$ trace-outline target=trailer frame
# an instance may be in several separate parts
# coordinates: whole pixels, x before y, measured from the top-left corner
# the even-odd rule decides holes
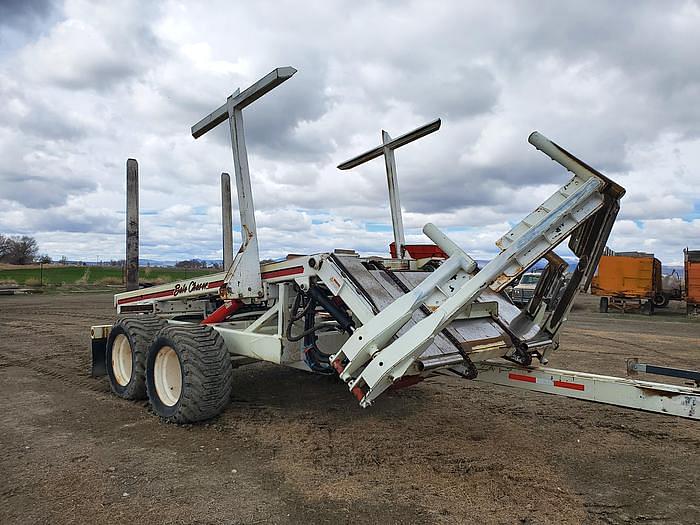
[[[155,413],[176,422],[187,422],[214,416],[230,394],[230,376],[218,378],[215,362],[196,352],[195,343],[202,340],[214,357],[224,352],[235,366],[264,361],[341,378],[363,408],[371,405],[387,388],[416,383],[442,370],[471,379],[499,383],[520,369],[525,387],[646,410],[674,413],[679,409],[649,402],[634,402],[629,388],[652,388],[628,380],[531,366],[535,360],[544,364],[559,345],[558,335],[578,292],[588,287],[613,225],[624,189],[536,131],[527,140],[573,175],[570,180],[496,242],[501,252],[482,268],[450,238],[430,222],[422,231],[434,244],[430,252],[446,254],[444,258],[414,259],[406,254],[393,150],[440,128],[440,119],[393,139],[383,131],[383,144],[340,165],[345,169],[384,155],[386,165],[396,256],[392,258],[362,257],[350,249],[292,257],[272,263],[259,264],[257,234],[241,110],[296,74],[294,67],[277,68],[245,90],[236,90],[225,103],[191,128],[196,139],[228,119],[231,137],[242,232],[242,244],[227,271],[168,284],[116,294],[113,302],[122,320],[112,325],[92,326],[93,376],[111,372],[116,359],[132,359],[130,382],[145,368],[147,389],[130,389],[130,393],[146,391]],[[530,302],[522,308],[515,307],[502,291],[541,257],[549,262]],[[563,261],[553,250],[564,241],[580,260],[563,287]],[[158,395],[158,386],[179,392],[186,387],[194,390],[170,405]],[[589,390],[563,387],[568,376],[589,383]],[[114,331],[118,331],[124,352],[114,357]],[[694,393],[677,389],[665,392],[669,399],[682,394],[695,400]],[[129,323],[137,326],[139,338],[131,337]],[[197,381],[185,382],[184,376],[199,373]],[[186,397],[186,411],[177,409]],[[227,358],[225,374],[231,374]],[[190,349],[181,352],[179,343]]]

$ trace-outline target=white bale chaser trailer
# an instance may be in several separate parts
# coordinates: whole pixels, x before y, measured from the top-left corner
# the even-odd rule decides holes
[[[697,418],[698,389],[544,368],[550,353],[558,348],[558,335],[579,290],[587,288],[613,225],[624,189],[535,131],[528,141],[574,175],[555,193],[496,242],[501,252],[482,268],[452,240],[431,223],[422,229],[434,245],[406,245],[402,224],[394,150],[440,128],[439,119],[393,140],[385,131],[381,145],[338,166],[344,170],[384,155],[387,171],[394,240],[392,258],[364,257],[350,250],[312,254],[261,265],[243,128],[242,109],[295,74],[295,68],[279,67],[247,89],[229,96],[226,103],[191,128],[195,139],[227,120],[230,127],[243,242],[227,271],[180,282],[119,293],[113,299],[119,317],[113,325],[92,326],[93,376],[107,374],[114,394],[127,399],[148,399],[155,414],[176,423],[201,421],[218,415],[230,400],[233,368],[260,360],[340,378],[363,408],[371,405],[386,389],[412,385],[438,373]],[[522,308],[516,307],[502,290],[541,258],[548,262],[532,299]],[[562,279],[567,265],[553,250],[566,241],[579,260],[569,279]]]

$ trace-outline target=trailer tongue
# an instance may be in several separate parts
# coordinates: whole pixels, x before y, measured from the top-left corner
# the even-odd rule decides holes
[[[385,155],[396,257],[390,258],[364,257],[347,250],[292,257],[280,262],[260,265],[251,187],[243,130],[242,109],[295,74],[294,68],[278,68],[243,92],[235,92],[225,104],[191,128],[196,138],[227,120],[230,124],[243,242],[227,271],[186,281],[116,294],[115,306],[120,317],[113,326],[93,326],[93,374],[108,373],[114,393],[128,399],[148,398],[155,413],[174,422],[192,422],[212,417],[222,410],[231,394],[232,368],[256,361],[266,361],[322,374],[338,375],[363,407],[371,405],[387,388],[412,385],[435,373],[445,372],[462,377],[503,383],[500,373],[506,366],[534,377],[533,362],[547,363],[548,355],[558,347],[558,334],[578,292],[589,285],[616,216],[624,189],[535,131],[528,141],[573,174],[570,180],[496,242],[502,252],[482,268],[450,238],[433,224],[426,224],[422,231],[435,244],[424,251],[405,245],[394,150],[439,129],[439,120],[393,139],[384,131],[382,145],[340,165],[345,170],[379,156]],[[541,258],[548,262],[533,296],[523,308],[515,307],[502,290]],[[566,241],[578,262],[569,279],[562,278],[567,264],[552,250]],[[412,251],[430,255],[420,259],[411,258]],[[698,396],[698,392],[676,392],[669,394]]]

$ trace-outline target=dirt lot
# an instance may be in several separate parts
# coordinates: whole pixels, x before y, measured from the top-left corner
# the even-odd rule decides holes
[[[111,396],[106,380],[89,378],[88,325],[112,322],[111,295],[76,294],[59,296],[0,297],[0,523],[352,523],[700,523],[700,423],[443,377],[383,396],[372,409],[362,410],[343,386],[328,379],[269,365],[255,365],[236,370],[234,398],[223,416],[207,425],[180,427],[161,423],[142,403],[127,402]],[[595,314],[595,298],[581,298],[563,335],[561,348],[550,365],[624,375],[624,357],[639,356],[655,363],[697,368],[700,355],[700,324],[669,313],[652,318]]]

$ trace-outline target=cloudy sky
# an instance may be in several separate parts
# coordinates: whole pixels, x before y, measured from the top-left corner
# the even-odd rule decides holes
[[[361,2],[128,2],[0,0],[0,233],[35,235],[43,251],[56,258],[91,260],[123,257],[125,165],[127,157],[139,159],[141,179],[141,256],[149,259],[216,258],[221,256],[219,173],[234,170],[226,124],[195,141],[189,127],[221,104],[236,87],[244,88],[277,66],[295,66],[298,74],[244,111],[262,257],[345,248],[381,254],[392,239],[384,167],[381,158],[348,172],[334,166],[380,142],[382,128],[395,136],[433,119],[442,118],[442,130],[396,152],[408,242],[426,242],[419,229],[432,220],[481,260],[495,255],[494,241],[568,179],[565,172],[526,142],[530,132],[536,129],[628,188],[610,244],[613,249],[654,251],[666,264],[680,263],[684,246],[700,247],[700,4],[690,1],[646,2]]]

